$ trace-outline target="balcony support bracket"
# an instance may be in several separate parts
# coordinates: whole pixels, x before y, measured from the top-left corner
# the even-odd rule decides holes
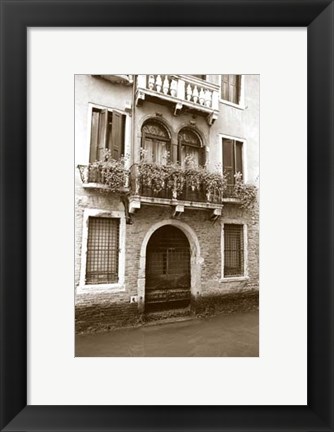
[[[138,90],[137,92],[136,99],[136,106],[141,106],[143,103],[145,99],[145,93],[142,91]]]
[[[213,125],[215,121],[218,117],[218,113],[216,112],[214,112],[210,114],[207,118],[208,123],[211,127]]]
[[[129,212],[130,214],[134,214],[137,210],[141,208],[141,202],[139,197],[131,197],[129,203]]]
[[[172,217],[176,219],[179,219],[184,211],[184,206],[182,205],[175,205],[173,211]]]
[[[175,116],[179,115],[183,107],[182,103],[176,103],[175,106],[174,112],[174,116]]]
[[[210,218],[213,223],[214,223],[220,218],[222,213],[222,209],[220,208],[216,208],[216,210],[215,208],[211,214]]]

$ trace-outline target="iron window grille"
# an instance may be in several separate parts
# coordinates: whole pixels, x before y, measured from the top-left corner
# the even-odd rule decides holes
[[[86,284],[109,284],[118,282],[119,254],[119,219],[114,218],[90,217],[88,227],[87,257],[86,274]]]
[[[243,225],[231,224],[225,224],[224,227],[224,277],[239,276],[244,276],[244,244]]]

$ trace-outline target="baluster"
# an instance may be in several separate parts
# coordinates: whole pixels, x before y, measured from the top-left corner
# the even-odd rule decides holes
[[[199,95],[197,86],[195,85],[194,89],[193,90],[193,100],[196,104],[198,100],[198,95]]]
[[[201,105],[204,105],[205,100],[205,96],[203,88],[201,88],[199,95],[199,101]]]
[[[187,100],[190,101],[191,101],[192,95],[192,90],[190,84],[188,84],[187,89]]]
[[[149,75],[148,80],[148,88],[151,90],[153,90],[154,86],[154,75]]]
[[[172,97],[176,97],[177,91],[177,82],[174,78],[173,80],[172,78],[170,88],[171,95]]]
[[[166,96],[168,94],[169,86],[169,81],[167,77],[167,75],[165,75],[165,78],[163,84],[163,92]]]
[[[161,92],[162,82],[161,75],[157,75],[156,82],[156,90],[159,92]]]

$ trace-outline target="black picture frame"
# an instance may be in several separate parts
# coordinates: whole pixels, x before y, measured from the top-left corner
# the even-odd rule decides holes
[[[25,1],[1,0],[1,247],[1,431],[103,431],[210,431],[217,430],[333,431],[333,311],[333,143],[333,45],[334,11],[333,0],[256,0],[162,1],[156,2],[145,0],[102,1],[98,0],[74,1]],[[27,171],[27,27],[45,27],[158,26],[192,26],[307,27],[308,51],[308,294],[308,406],[46,406],[27,406],[27,334],[26,330],[27,308]]]

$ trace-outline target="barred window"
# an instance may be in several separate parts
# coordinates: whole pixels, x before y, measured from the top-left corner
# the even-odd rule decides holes
[[[233,276],[244,276],[244,246],[243,225],[229,224],[224,224],[224,277]]]
[[[119,219],[115,218],[95,217],[89,217],[88,233],[87,254],[86,277],[86,284],[108,284],[118,282],[119,252]]]

